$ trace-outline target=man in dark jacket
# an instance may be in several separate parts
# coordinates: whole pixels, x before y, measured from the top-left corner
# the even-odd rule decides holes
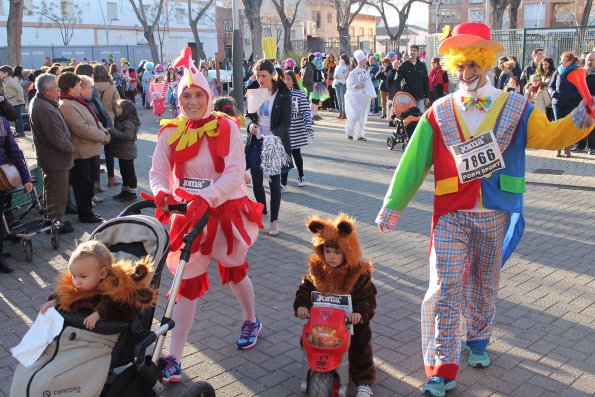
[[[403,62],[399,68],[397,78],[395,82],[398,91],[404,91],[410,94],[415,98],[417,107],[423,112],[426,106],[430,106],[429,93],[429,83],[428,72],[425,63],[421,62],[418,57],[419,48],[416,44],[409,47],[409,60]],[[404,79],[405,84],[401,89],[401,84]]]
[[[48,216],[62,222],[61,233],[68,233],[74,230],[69,221],[62,221],[66,208],[69,184],[69,171],[73,166],[74,153],[76,149],[71,140],[71,135],[67,125],[58,107],[58,103],[60,91],[57,84],[56,76],[49,74],[42,74],[35,81],[37,93],[31,102],[29,108],[30,121],[37,158],[38,165],[44,173],[44,187],[48,209]]]
[[[315,68],[313,62],[315,58],[315,54],[310,54],[307,61],[302,69],[302,83],[303,87],[307,90],[306,98],[309,100],[310,93],[313,91],[314,79]]]
[[[543,59],[544,55],[544,51],[543,48],[537,48],[532,51],[532,55],[533,61],[526,66],[523,70],[521,74],[520,80],[521,84],[521,88],[524,89],[524,88],[530,80],[531,76],[537,71],[539,65]]]

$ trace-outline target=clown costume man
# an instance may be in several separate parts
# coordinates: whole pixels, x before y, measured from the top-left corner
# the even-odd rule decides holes
[[[421,316],[422,350],[426,375],[429,379],[422,389],[423,394],[440,397],[455,387],[461,348],[459,329],[460,315],[464,316],[466,324],[465,346],[469,353],[468,363],[472,367],[488,367],[490,359],[486,350],[492,334],[500,270],[519,242],[524,228],[523,209],[523,194],[525,190],[525,147],[553,150],[569,146],[588,134],[594,122],[584,101],[568,116],[555,122],[548,122],[547,116],[520,95],[499,90],[490,85],[487,74],[504,47],[491,39],[490,27],[480,23],[465,23],[454,27],[453,35],[440,43],[439,52],[445,55],[445,64],[461,81],[458,91],[436,101],[422,117],[400,162],[376,220],[381,230],[394,228],[400,215],[421,185],[430,168],[434,166],[435,191],[431,236],[429,287],[422,303]]]
[[[206,78],[198,70],[191,59],[191,50],[187,46],[174,62],[174,67],[184,66],[185,72],[178,85],[177,95],[182,114],[174,120],[162,120],[162,126],[154,153],[149,178],[157,209],[157,217],[164,223],[169,222],[168,205],[183,201],[189,203],[186,214],[171,214],[171,242],[167,265],[174,275],[179,262],[183,235],[195,225],[206,210],[209,214],[209,220],[205,229],[192,246],[190,258],[186,268],[172,317],[176,325],[172,332],[170,351],[163,374],[163,382],[179,382],[181,378],[180,359],[195,316],[198,300],[209,288],[209,280],[206,271],[211,258],[217,259],[222,284],[228,284],[238,301],[243,317],[242,332],[235,345],[241,350],[254,347],[262,325],[255,313],[255,301],[252,283],[247,274],[248,269],[247,252],[258,236],[258,229],[262,227],[262,205],[248,200],[244,179],[245,167],[244,149],[237,123],[225,115],[211,111],[213,98]]]

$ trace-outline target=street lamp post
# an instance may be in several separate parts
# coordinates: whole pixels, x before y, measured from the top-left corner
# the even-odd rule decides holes
[[[110,19],[106,27],[106,45],[109,45],[109,35],[112,23],[115,21],[119,21],[119,19],[117,18],[113,18],[111,19]]]
[[[243,58],[240,33],[239,12],[239,0],[233,0],[232,4],[233,22],[232,62],[233,65],[232,70],[233,95],[239,111],[243,114],[244,108],[243,69],[242,57]]]

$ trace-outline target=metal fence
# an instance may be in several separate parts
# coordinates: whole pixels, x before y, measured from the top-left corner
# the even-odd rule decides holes
[[[118,64],[121,57],[127,58],[131,65],[137,65],[143,59],[151,59],[150,48],[146,45],[122,46],[115,45],[111,46],[103,45],[91,45],[89,46],[52,46],[48,47],[36,46],[22,46],[21,53],[22,60],[21,63],[24,68],[38,68],[43,65],[46,57],[54,59],[70,59],[75,58],[81,62],[85,57],[89,60],[96,60],[107,59],[110,54]],[[8,64],[8,51],[7,47],[0,47],[0,64]]]
[[[583,26],[585,27],[544,28],[540,28],[505,30],[497,30],[492,32],[492,39],[501,42],[504,46],[505,50],[503,55],[514,55],[519,61],[521,68],[532,61],[531,53],[534,48],[543,48],[545,56],[553,58],[556,65],[561,54],[566,51],[570,51],[579,56],[584,51],[592,51],[595,47],[595,26]],[[426,59],[430,59],[433,57],[441,57],[438,53],[438,48],[441,42],[438,40],[439,34],[435,34],[427,37],[427,52]]]
[[[291,40],[292,51],[302,52],[305,54],[309,52],[324,52],[328,53],[330,52],[336,55],[339,55],[340,43],[340,37],[335,37],[333,38],[310,38],[307,40]],[[349,54],[351,54],[357,49],[361,49],[367,53],[374,52],[376,44],[376,36],[358,36],[350,36],[350,45]]]

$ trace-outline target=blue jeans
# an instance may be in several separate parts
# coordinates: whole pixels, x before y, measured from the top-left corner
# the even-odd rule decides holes
[[[344,97],[346,92],[346,84],[341,83],[337,83],[335,86],[336,96],[337,97],[338,109],[340,115],[345,115],[345,101]]]
[[[21,115],[24,109],[24,105],[17,105],[12,107],[14,108],[14,109],[17,114],[17,118],[15,122],[15,129],[18,135],[19,134],[24,133],[24,124],[22,120]]]

